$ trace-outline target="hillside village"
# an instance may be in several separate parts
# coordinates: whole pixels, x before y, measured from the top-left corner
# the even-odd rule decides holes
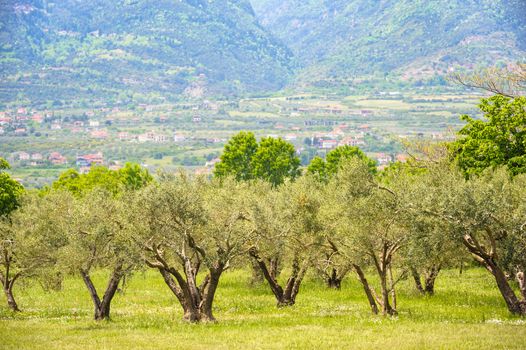
[[[304,165],[314,157],[343,145],[360,147],[381,167],[395,160],[404,160],[407,156],[401,143],[405,139],[421,138],[441,141],[449,137],[451,129],[460,124],[458,118],[461,114],[473,112],[473,108],[466,105],[465,98],[475,99],[479,96],[463,96],[456,100],[449,95],[405,96],[398,92],[382,92],[372,96],[322,96],[304,95],[269,98],[242,99],[236,102],[208,101],[158,105],[139,104],[134,106],[90,108],[57,108],[42,109],[27,107],[8,108],[0,113],[0,138],[3,145],[0,156],[8,159],[19,179],[27,185],[40,186],[47,182],[46,177],[72,167],[86,173],[92,165],[104,165],[116,170],[128,160],[137,161],[150,169],[186,167],[201,174],[210,173],[227,139],[240,130],[253,130],[258,137],[280,137],[294,145]]]

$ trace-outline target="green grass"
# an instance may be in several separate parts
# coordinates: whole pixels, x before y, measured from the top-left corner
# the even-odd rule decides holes
[[[459,276],[457,271],[446,271],[438,278],[435,297],[423,297],[415,294],[410,280],[404,281],[399,288],[399,316],[394,318],[371,315],[361,288],[353,275],[346,280],[341,291],[328,290],[315,278],[309,278],[303,286],[294,308],[276,309],[274,300],[266,286],[248,287],[248,271],[235,271],[227,273],[222,278],[214,308],[217,323],[196,325],[183,323],[181,309],[159,276],[153,271],[136,274],[129,282],[124,294],[117,295],[112,306],[112,321],[98,323],[91,320],[92,306],[86,290],[78,278],[68,278],[61,292],[45,293],[40,287],[31,285],[17,292],[19,304],[24,311],[14,316],[3,304],[0,309],[0,349],[230,349],[234,348],[267,349],[333,349],[337,348],[360,349],[524,349],[526,345],[526,320],[510,316],[487,272],[477,269],[472,269]],[[103,273],[96,276],[99,285],[104,285]]]

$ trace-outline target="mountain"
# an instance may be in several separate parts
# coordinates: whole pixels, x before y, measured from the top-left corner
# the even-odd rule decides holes
[[[41,101],[79,99],[126,99],[132,97],[146,100],[163,96],[176,97],[181,94],[200,96],[205,89],[211,94],[231,94],[279,89],[286,83],[291,71],[291,51],[259,25],[249,1],[201,0],[3,0],[0,4],[0,101],[23,100]]]
[[[290,47],[303,68],[298,80],[310,82],[336,80],[375,75],[383,78],[387,75],[404,80],[430,79],[447,73],[448,69],[457,66],[471,69],[480,66],[508,63],[526,59],[526,1],[521,0],[299,0],[253,0],[252,4],[261,23]]]

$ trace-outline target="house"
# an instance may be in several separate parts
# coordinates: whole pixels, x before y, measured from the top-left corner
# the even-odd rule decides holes
[[[73,125],[76,127],[82,127],[84,126],[84,122],[79,120],[75,121],[74,121]]]
[[[89,167],[93,165],[102,165],[104,161],[104,160],[103,156],[101,152],[99,152],[95,154],[90,154],[78,156],[77,157],[76,163],[80,168],[85,167]]]
[[[284,139],[287,141],[293,141],[297,139],[297,135],[295,134],[287,134]]]
[[[30,154],[25,152],[20,152],[18,155],[19,160],[29,160],[30,158]]]
[[[333,139],[327,139],[325,140],[320,140],[319,144],[321,149],[332,149],[337,147],[338,145],[338,141]]]
[[[62,128],[60,124],[61,123],[55,122],[51,125],[51,129],[54,130],[60,130]]]
[[[198,115],[194,115],[194,117],[192,119],[193,122],[196,123],[200,123],[202,120],[202,118]]]
[[[118,135],[118,139],[122,141],[125,141],[130,139],[131,138],[128,132],[119,132]]]
[[[0,127],[0,135],[4,134],[5,132],[5,131],[3,127]]]
[[[92,127],[99,127],[100,123],[99,121],[94,120],[90,120],[89,122],[89,126]]]
[[[173,137],[174,142],[176,143],[185,141],[185,137],[184,135],[175,133]]]
[[[40,153],[35,153],[31,155],[31,160],[42,160],[43,158],[42,154]]]
[[[97,139],[106,139],[108,136],[108,131],[106,130],[95,130],[91,132],[91,137]]]
[[[357,146],[361,146],[365,145],[365,141],[361,138],[350,136],[344,138],[339,142],[339,146],[351,146],[355,147]]]
[[[53,152],[49,155],[48,160],[54,165],[62,165],[67,164],[67,159],[62,155],[58,152]]]
[[[44,117],[40,114],[34,114],[31,119],[35,122],[40,123],[42,123],[44,119]]]
[[[146,142],[163,143],[167,142],[168,140],[167,136],[162,134],[158,134],[153,131],[152,131],[145,133],[138,136],[138,141],[142,143]]]
[[[16,129],[15,130],[15,135],[22,136],[26,135],[27,131],[25,128],[18,128]]]
[[[382,153],[378,153],[376,156],[377,161],[379,165],[386,165],[392,162],[392,157],[389,155]]]

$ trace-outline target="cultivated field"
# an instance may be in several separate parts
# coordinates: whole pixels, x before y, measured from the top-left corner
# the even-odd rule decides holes
[[[437,281],[435,297],[422,297],[416,293],[410,280],[403,281],[399,289],[399,317],[372,316],[361,287],[352,275],[345,280],[341,291],[330,290],[314,277],[310,277],[303,286],[294,307],[277,309],[273,297],[265,284],[249,288],[249,272],[241,270],[226,273],[221,280],[214,308],[217,324],[187,324],[181,321],[182,312],[179,305],[158,274],[152,271],[137,274],[130,279],[124,293],[117,295],[112,306],[112,320],[108,322],[96,322],[91,320],[93,309],[87,291],[79,278],[67,278],[61,292],[45,292],[36,284],[17,291],[19,304],[24,312],[14,315],[3,304],[0,308],[0,349],[151,349],[286,349],[295,348],[336,349],[522,349],[526,348],[526,320],[510,316],[489,273],[481,269],[469,269],[460,276],[458,270],[449,270],[440,275]],[[95,276],[101,289],[105,283],[104,274],[100,272]]]

